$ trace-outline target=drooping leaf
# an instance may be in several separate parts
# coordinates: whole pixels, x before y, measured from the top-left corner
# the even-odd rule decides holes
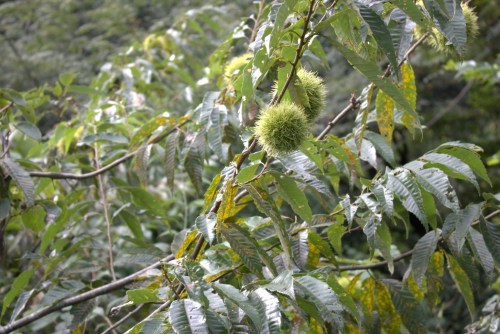
[[[43,207],[37,205],[32,207],[25,211],[22,215],[22,221],[26,228],[28,228],[38,234],[44,229],[45,225],[45,221],[46,213]]]
[[[427,229],[428,223],[421,191],[415,179],[407,169],[403,168],[398,168],[388,173],[388,178],[387,187],[393,191],[399,198],[406,209],[414,214]]]
[[[203,190],[202,177],[204,161],[204,153],[205,139],[204,135],[200,132],[198,132],[193,139],[189,145],[187,153],[184,162],[184,166],[189,176],[194,187],[198,194],[202,194]]]
[[[453,45],[458,54],[462,56],[465,54],[467,45],[467,36],[465,19],[459,1],[451,0],[443,0],[444,8],[440,6],[437,2],[431,1],[424,1],[426,7],[432,16],[437,20],[439,29]]]
[[[500,266],[500,224],[496,224],[488,222],[482,215],[480,218],[480,229],[483,235],[484,240],[496,263]]]
[[[376,100],[377,121],[380,132],[387,142],[391,142],[394,129],[394,103],[392,98],[383,91],[379,91],[377,95]]]
[[[396,310],[392,300],[391,296],[387,287],[381,282],[377,281],[375,284],[375,296],[377,305],[381,320],[381,326],[386,333],[399,333],[401,325],[401,318]]]
[[[169,310],[169,320],[175,332],[179,334],[208,333],[205,316],[201,304],[190,299],[184,299],[182,300],[177,300],[172,303]]]
[[[446,254],[446,258],[448,263],[448,268],[451,275],[458,289],[462,295],[465,301],[472,319],[474,317],[475,307],[474,298],[471,286],[471,283],[464,270],[460,266],[453,256]]]
[[[20,131],[29,137],[37,141],[41,141],[42,137],[42,135],[39,129],[33,123],[25,121],[20,122],[16,123],[13,125]]]
[[[467,147],[459,146],[459,143],[452,143],[441,144],[436,150],[436,152],[441,153],[447,154],[455,157],[461,160],[465,163],[480,177],[487,182],[491,186],[491,181],[488,175],[485,167],[476,151]],[[477,146],[475,150],[480,150]]]
[[[260,314],[260,318],[266,321],[262,325],[261,333],[272,334],[281,334],[281,319],[280,304],[278,298],[273,295],[266,290],[262,288],[258,288],[250,293],[249,296],[250,301],[255,305],[257,310]]]
[[[375,184],[371,189],[372,192],[383,209],[385,214],[389,216],[392,216],[394,209],[394,196],[393,192],[382,185],[380,184]]]
[[[264,288],[271,291],[280,293],[288,296],[292,299],[296,299],[295,298],[293,283],[293,272],[284,270],[269,283],[261,286]]]
[[[4,314],[10,304],[21,292],[29,282],[35,271],[33,270],[26,270],[19,275],[15,278],[10,289],[3,299],[1,318]]]
[[[428,267],[430,259],[435,250],[440,236],[440,232],[436,230],[437,231],[430,231],[421,238],[419,240],[414,247],[410,266],[412,271],[413,277],[420,287],[423,279]]]
[[[479,218],[479,216],[481,213],[481,204],[477,204],[471,203],[465,208],[456,212],[453,212],[448,215],[445,220],[442,231],[445,239],[449,237],[452,232],[454,235],[455,242],[457,242],[458,250],[461,250],[472,223]]]
[[[404,63],[401,67],[402,80],[401,84],[404,96],[409,105],[410,105],[414,111],[416,107],[417,93],[416,89],[415,76],[412,67],[408,63]],[[414,130],[421,127],[420,123],[419,116],[415,113],[404,108],[403,114],[401,119],[404,126],[409,130],[412,135],[414,135]]]
[[[213,283],[214,289],[218,291],[222,295],[241,308],[250,319],[255,327],[260,331],[265,320],[261,318],[259,312],[247,296],[246,296],[237,289],[231,285],[218,283]]]
[[[367,130],[364,134],[365,138],[372,143],[376,150],[379,155],[392,166],[396,165],[394,156],[394,152],[391,146],[380,134]]]
[[[335,47],[338,51],[342,53],[347,60],[359,71],[378,87],[394,99],[394,101],[401,105],[405,111],[412,115],[415,115],[414,109],[408,102],[399,88],[388,79],[383,77],[383,73],[380,72],[378,65],[372,62],[368,61],[361,57],[355,52],[349,49],[337,41],[336,40],[328,39]]]
[[[262,266],[258,250],[260,247],[255,240],[251,236],[247,230],[237,224],[226,222],[221,225],[220,230],[222,234],[228,241],[233,249],[239,256],[247,268],[258,276],[262,276]]]
[[[96,304],[95,299],[91,299],[93,300],[86,301],[77,305],[73,306],[70,312],[73,316],[73,318],[69,327],[69,329],[76,329],[80,324],[84,322],[95,307]]]
[[[146,187],[148,183],[148,163],[150,155],[152,145],[146,145],[145,147],[141,147],[135,157],[135,161],[134,166],[142,186]]]
[[[209,214],[200,216],[196,218],[195,223],[195,224],[198,229],[203,235],[210,245],[212,243],[215,237],[215,228],[217,220],[215,214],[210,212]]]
[[[424,168],[424,163],[420,161],[414,161],[403,166],[413,171],[417,181],[423,189],[431,193],[445,206],[454,211],[460,210],[460,207],[457,195],[449,180],[447,175],[444,172],[437,168]]]
[[[158,198],[149,192],[141,188],[137,187],[123,187],[119,188],[129,192],[132,196],[133,202],[137,205],[148,210],[153,214],[161,216],[165,214],[162,204],[159,198]]]
[[[4,171],[8,175],[13,179],[22,191],[24,195],[24,198],[28,207],[33,206],[35,200],[34,193],[34,184],[28,172],[27,172],[20,166],[15,162],[11,160],[7,157],[2,158],[4,159],[0,159],[0,166]]]
[[[179,132],[175,131],[177,132],[170,134],[167,138],[165,145],[165,174],[167,178],[167,185],[172,192],[174,189],[175,172],[176,166],[176,159],[177,145],[179,136]]]
[[[400,9],[407,14],[410,19],[417,24],[425,28],[433,25],[432,21],[427,17],[417,5],[414,1],[410,0],[391,0],[391,3],[395,5]]]
[[[311,223],[312,216],[312,212],[307,199],[303,191],[302,192],[293,179],[285,175],[281,174],[273,173],[273,175],[278,184],[278,190],[280,194],[291,206],[295,213],[296,213],[304,220],[309,223]]]
[[[323,319],[327,320],[342,328],[344,323],[342,315],[344,308],[335,292],[325,283],[311,276],[295,277],[295,293],[308,300],[314,303],[314,304],[320,313]]]
[[[398,71],[398,64],[395,53],[394,46],[391,39],[391,35],[387,27],[381,17],[374,11],[369,7],[362,4],[358,4],[359,11],[364,20],[369,26],[376,41],[379,47],[384,53],[387,57],[396,74]]]
[[[469,231],[468,241],[471,248],[475,256],[479,261],[484,270],[489,281],[492,282],[495,276],[495,263],[493,257],[487,247],[484,239],[482,234],[475,230],[472,227]]]

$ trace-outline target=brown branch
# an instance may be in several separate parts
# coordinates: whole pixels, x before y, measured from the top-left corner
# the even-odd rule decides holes
[[[103,207],[104,215],[105,220],[107,228],[108,252],[109,268],[111,276],[113,281],[116,281],[116,276],[114,268],[113,250],[113,246],[111,232],[111,221],[109,213],[109,207],[108,203],[104,184],[102,174],[99,174],[97,177],[98,188],[99,194],[101,198],[101,203]],[[94,156],[95,166],[98,171],[100,169],[99,154],[99,150],[98,143],[94,143]]]
[[[0,334],[6,334],[24,326],[49,314],[68,306],[80,303],[114,291],[122,288],[129,284],[134,282],[137,277],[149,270],[159,267],[163,262],[167,262],[174,259],[174,255],[169,255],[159,261],[128,276],[113,282],[72,297],[65,298],[53,305],[44,307],[20,319],[0,328]]]
[[[43,172],[31,171],[29,172],[30,176],[35,177],[47,178],[56,179],[72,179],[81,180],[95,177],[106,172],[115,167],[129,160],[142,150],[142,146],[141,148],[129,153],[105,166],[92,172],[81,174],[70,173],[62,172]],[[191,120],[184,120],[184,121],[162,134],[149,140],[147,144],[153,144],[157,143],[172,133],[176,131]]]
[[[262,16],[265,5],[265,0],[260,0],[259,5],[259,7],[256,19],[255,20],[251,35],[249,40],[249,44],[253,43],[257,34],[257,33],[260,23],[261,16]]]
[[[285,95],[287,89],[291,82],[296,71],[296,68],[300,59],[302,55],[304,46],[306,42],[306,38],[307,30],[311,18],[314,11],[315,1],[313,0],[309,7],[308,13],[304,22],[304,29],[300,38],[299,43],[297,47],[294,60],[292,64],[292,68],[290,73],[285,82],[280,94],[275,95],[271,101],[271,105],[279,103]]]
[[[0,109],[0,114],[1,114],[8,109],[14,105],[14,104],[11,100],[9,103]]]
[[[341,266],[334,270],[339,271],[361,270],[374,269],[383,267],[387,265],[389,261],[383,261],[364,265],[353,265]],[[413,254],[413,250],[404,253],[394,258],[392,262],[397,262],[409,257]],[[499,214],[500,214],[500,210],[497,210],[484,217],[486,220],[490,219]],[[479,222],[478,220],[471,224],[471,226],[477,225]],[[440,242],[444,238],[440,237]]]

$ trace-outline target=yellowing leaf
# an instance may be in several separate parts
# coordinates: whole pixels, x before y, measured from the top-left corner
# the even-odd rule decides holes
[[[425,296],[426,284],[425,278],[422,282],[422,287],[419,287],[419,286],[413,277],[413,275],[409,275],[408,279],[406,281],[407,286],[410,291],[419,302],[422,302]]]
[[[375,290],[382,328],[384,329],[387,334],[396,334],[400,333],[401,319],[395,308],[390,294],[387,288],[384,284],[380,282],[376,282],[376,290]]]
[[[234,203],[235,201],[234,199],[238,190],[238,188],[231,185],[231,182],[228,182],[225,187],[225,191],[224,191],[222,200],[220,208],[218,211],[217,216],[217,222],[221,222],[228,218],[232,216],[232,212],[235,205]]]
[[[401,67],[402,79],[402,83],[403,93],[406,100],[413,110],[415,110],[416,106],[417,90],[416,92],[415,78],[414,73],[412,67],[408,63],[404,63]],[[411,113],[406,109],[403,108],[403,113],[402,120],[403,124],[413,135],[416,128],[420,128],[420,123],[416,113]]]
[[[380,133],[384,138],[387,142],[391,143],[395,125],[394,124],[394,102],[392,98],[383,91],[381,90],[377,93],[376,102],[377,121]]]

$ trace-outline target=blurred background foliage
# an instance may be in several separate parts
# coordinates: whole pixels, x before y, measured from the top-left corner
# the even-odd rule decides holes
[[[101,112],[112,120],[114,112],[128,115],[126,121],[137,128],[149,121],[153,110],[167,110],[177,117],[190,111],[201,102],[205,93],[216,88],[217,78],[207,77],[208,55],[221,49],[221,59],[209,73],[222,73],[224,65],[230,56],[244,53],[244,30],[248,34],[249,27],[241,24],[241,18],[256,10],[251,0],[226,1],[126,0],[107,1],[79,0],[16,0],[1,2],[0,7],[0,74],[0,86],[22,91],[39,87],[55,100],[40,96],[36,121],[43,134],[55,135],[49,144],[61,154],[73,151],[78,159],[85,155],[82,148],[75,146],[78,128],[71,128],[76,119],[89,116],[74,110],[80,110],[78,97],[66,98],[60,83],[72,72],[73,93],[97,98],[99,91],[114,93],[109,99],[117,103],[102,108]],[[470,45],[464,61],[457,59],[450,60],[429,47],[421,47],[412,57],[412,63],[418,82],[418,112],[423,118],[425,141],[404,131],[396,131],[395,138],[396,155],[399,165],[410,161],[442,143],[459,139],[482,146],[493,186],[489,193],[500,192],[500,143],[498,133],[500,97],[500,30],[500,7],[496,1],[474,0],[470,3],[478,12],[480,28],[478,36]],[[116,264],[152,261],[162,256],[162,252],[154,253],[144,240],[152,240],[158,249],[176,248],[176,232],[191,225],[203,206],[194,189],[183,183],[178,183],[173,201],[182,201],[184,206],[172,206],[165,219],[149,219],[145,227],[146,235],[129,233],[137,228],[137,217],[149,215],[124,208],[118,218],[124,222],[117,232],[125,236],[117,242],[124,250]],[[302,63],[318,70],[321,76],[327,78],[328,110],[316,124],[318,132],[346,102],[352,93],[360,94],[367,81],[348,64],[343,57],[325,44],[326,64],[311,53],[305,53]],[[448,302],[445,315],[434,328],[462,328],[468,322],[466,306],[458,295],[444,297]],[[80,239],[82,244],[102,230],[95,217],[82,215],[75,209],[73,220],[83,219],[85,224],[73,228],[67,240]],[[140,160],[134,164],[139,172],[118,170],[109,183],[115,187],[142,184]],[[9,243],[18,247],[7,250],[11,258],[18,258],[34,246],[29,235],[11,235]],[[77,251],[78,242],[64,256],[83,273],[103,265],[98,257],[84,264],[81,258],[67,255]],[[463,182],[455,185],[464,203],[480,201],[479,195]],[[354,113],[344,122],[336,126],[333,133],[339,136],[352,132]],[[161,175],[162,161],[152,161],[148,173],[151,178]],[[36,151],[29,140],[15,148],[24,155]],[[218,166],[208,164],[209,171],[204,180],[206,185],[219,170]],[[161,179],[152,192],[158,196],[169,191]],[[354,257],[358,252],[355,235],[346,252]],[[92,246],[101,250],[106,247],[105,240],[93,240]],[[79,192],[71,194],[72,182],[67,183],[65,191],[73,197],[84,196]],[[139,203],[144,193],[133,193],[130,202]],[[143,104],[141,91],[149,91],[147,107]],[[229,33],[233,34],[233,45],[222,44]],[[92,258],[93,249],[83,248],[85,258]],[[96,183],[88,180],[89,191],[97,192]],[[488,292],[477,301],[481,305],[492,292]],[[40,329],[53,319],[47,317],[40,324]],[[106,158],[112,160],[117,151],[111,151]],[[43,187],[57,187],[44,180]],[[58,163],[57,153],[48,158]],[[85,85],[93,87],[94,91],[84,90]],[[13,274],[8,272],[3,279],[12,278]],[[230,137],[235,135],[229,131],[223,135]],[[130,194],[117,193],[125,199]],[[61,265],[55,259],[53,267]],[[360,236],[359,244],[363,243],[364,236]],[[100,310],[102,317],[108,312]],[[90,101],[89,108],[96,106]]]

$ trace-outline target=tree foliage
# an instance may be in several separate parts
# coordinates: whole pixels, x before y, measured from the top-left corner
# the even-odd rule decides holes
[[[0,250],[2,257],[0,334],[26,329],[31,332],[110,332],[114,328],[125,333],[377,333],[422,332],[453,329],[453,324],[439,317],[449,303],[459,303],[470,317],[459,324],[474,329],[495,328],[498,306],[498,275],[500,227],[494,218],[500,213],[498,195],[482,192],[495,185],[481,159],[482,148],[456,139],[440,144],[411,161],[398,160],[399,134],[408,132],[412,140],[425,140],[426,127],[422,125],[417,94],[417,76],[411,65],[411,55],[434,33],[462,58],[467,46],[467,29],[460,4],[455,0],[395,1],[343,1],[288,0],[271,2],[260,0],[237,25],[231,25],[234,5],[196,7],[177,17],[165,32],[152,34],[106,63],[87,85],[79,81],[76,73],[62,72],[56,82],[20,92],[6,87],[0,90],[0,126],[3,150],[0,159]],[[310,87],[301,82],[304,69],[321,75],[332,64],[330,54],[348,63],[366,84],[341,105],[328,103],[318,121],[304,116],[303,109],[312,108]],[[291,149],[275,149],[259,139],[263,111],[278,110],[264,130],[276,140],[300,137]],[[290,134],[291,124],[273,133],[273,123],[291,120],[282,106],[289,106],[305,126]],[[469,184],[481,201],[464,201],[458,190],[464,184]],[[49,131],[39,129],[40,122],[50,113],[60,116]],[[344,120],[350,130],[344,135],[334,130]],[[480,75],[462,66],[463,75]],[[418,25],[421,38],[413,39]],[[351,123],[347,114],[357,115]],[[323,99],[323,87],[316,92]]]

